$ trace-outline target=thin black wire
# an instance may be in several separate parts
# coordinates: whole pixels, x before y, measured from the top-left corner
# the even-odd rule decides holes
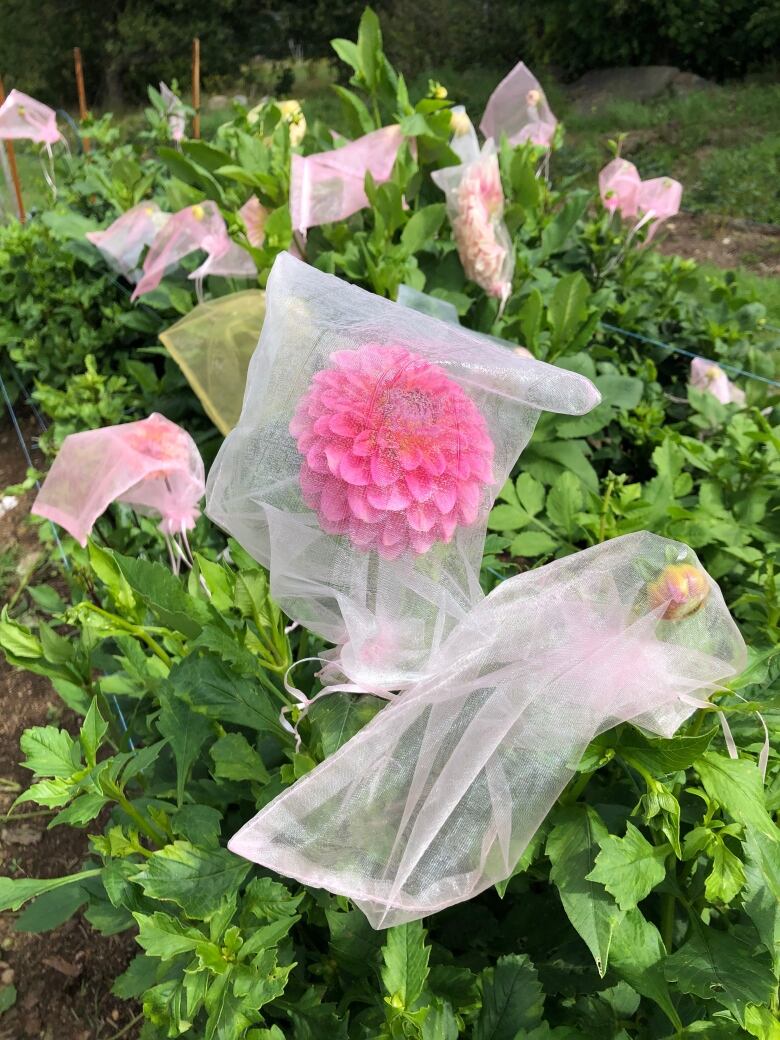
[[[715,361],[711,358],[707,358],[679,347],[673,346],[662,341],[620,328],[605,322],[600,322],[601,327],[611,332],[620,334],[693,359],[698,359],[717,364],[720,368],[741,376],[763,382],[773,386],[780,387],[780,382],[742,369],[738,367],[722,361]]]

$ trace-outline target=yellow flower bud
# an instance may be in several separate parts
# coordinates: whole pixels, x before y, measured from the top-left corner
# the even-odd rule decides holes
[[[538,89],[532,88],[527,92],[527,102],[530,107],[534,108],[539,105],[541,98],[541,94]]]
[[[451,129],[455,136],[462,136],[470,131],[471,122],[465,111],[452,111],[450,114],[450,121]]]
[[[657,579],[648,584],[648,601],[651,609],[655,609],[667,604],[662,619],[674,621],[690,616],[701,608],[709,596],[710,588],[706,574],[698,568],[688,563],[667,565]]]
[[[205,212],[203,206],[197,204],[192,207],[192,214],[195,219],[199,221],[204,220]]]

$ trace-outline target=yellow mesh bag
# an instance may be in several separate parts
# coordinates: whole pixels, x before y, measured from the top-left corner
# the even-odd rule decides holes
[[[180,367],[208,415],[224,436],[237,424],[241,409],[249,361],[257,343],[265,315],[265,291],[247,290],[218,298],[199,305],[177,323],[161,333],[159,338]]]

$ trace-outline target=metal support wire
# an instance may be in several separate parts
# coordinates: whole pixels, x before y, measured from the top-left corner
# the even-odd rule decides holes
[[[0,373],[0,390],[29,470],[35,468],[4,381]],[[15,370],[12,368],[14,379],[31,408],[43,432],[47,431],[47,424],[36,407]],[[123,733],[127,734],[129,748],[135,751],[135,745],[128,732],[128,728],[125,717],[116,695],[111,695]],[[55,524],[49,521],[53,535],[65,569],[68,573],[71,568]],[[41,486],[36,477],[35,482],[36,487],[40,492]]]
[[[673,346],[662,341],[620,328],[605,322],[600,322],[601,327],[606,330],[615,333],[649,344],[656,347],[694,359],[700,359],[716,365],[722,369],[737,375],[762,382],[775,387],[780,387],[780,382],[742,369],[728,363],[714,360],[678,347]]]

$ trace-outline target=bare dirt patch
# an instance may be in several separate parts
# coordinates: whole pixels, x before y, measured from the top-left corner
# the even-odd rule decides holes
[[[658,249],[668,255],[674,254],[726,268],[744,267],[759,275],[766,277],[780,277],[780,228],[771,228],[709,214],[681,214],[663,224],[664,233],[658,240]]]
[[[17,992],[16,1004],[0,1017],[0,1040],[107,1040],[132,1021],[138,1009],[110,995],[113,979],[124,970],[137,949],[130,934],[102,937],[78,914],[52,932],[37,934],[16,932],[12,913],[0,916],[0,985],[15,985]],[[6,815],[16,796],[30,784],[30,774],[19,766],[19,737],[29,726],[53,724],[76,731],[76,719],[63,705],[47,679],[11,668],[0,660],[0,874],[13,877],[53,877],[79,870],[88,852],[85,832],[66,827],[47,829],[52,815],[38,815],[35,803],[25,804],[7,820]],[[30,568],[45,564],[36,533],[27,520],[32,497],[29,493],[0,518],[0,554],[11,558],[2,599],[12,598]],[[21,482],[27,468],[14,430],[6,421],[0,428],[0,494],[10,484]],[[34,450],[35,422],[24,416],[22,426],[26,443]],[[122,1033],[130,1040],[134,1032]]]

